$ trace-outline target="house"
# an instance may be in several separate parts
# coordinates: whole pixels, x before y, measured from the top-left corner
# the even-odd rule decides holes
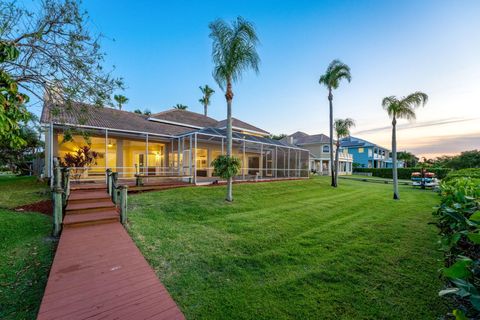
[[[391,151],[388,149],[380,146],[371,142],[355,137],[349,136],[341,140],[341,146],[349,153],[353,155],[354,162],[354,166],[364,168],[391,168],[392,166]],[[398,167],[403,167],[403,161],[397,161]]]
[[[330,154],[329,137],[323,134],[310,135],[299,131],[282,139],[284,141],[298,146],[305,149],[309,150],[309,170],[324,175],[330,175]],[[348,153],[345,149],[341,148],[339,151],[339,174],[352,174],[352,166],[353,160],[352,155]],[[335,141],[334,144],[334,155],[336,151]]]
[[[133,178],[135,174],[159,177],[176,177],[196,183],[209,183],[219,179],[213,175],[212,161],[218,156],[226,153],[226,120],[221,121],[190,111],[173,109],[149,115],[145,115],[104,107],[98,107],[81,103],[72,103],[67,106],[57,104],[52,100],[48,100],[44,105],[40,121],[45,130],[45,176],[52,177],[54,157],[64,161],[66,154],[73,154],[86,145],[96,154],[95,162],[87,167],[74,169],[79,180],[92,181],[101,181],[105,179],[106,168],[119,173],[119,178]],[[242,167],[237,179],[249,180],[308,177],[308,150],[289,143],[270,139],[268,131],[233,117],[233,155],[241,159]]]

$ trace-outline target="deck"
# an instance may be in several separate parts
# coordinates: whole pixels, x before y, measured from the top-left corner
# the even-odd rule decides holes
[[[85,190],[73,191],[66,212],[63,229],[38,315],[38,320],[70,319],[74,320],[87,319],[184,319],[184,316],[130,237],[124,228],[118,221],[118,215],[105,199],[106,191],[92,188],[90,192]]]

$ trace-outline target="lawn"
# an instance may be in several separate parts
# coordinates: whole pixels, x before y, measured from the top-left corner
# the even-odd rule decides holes
[[[225,187],[208,187],[184,188],[129,196],[129,232],[166,287],[189,319],[383,319],[435,319],[446,310],[437,294],[441,284],[437,276],[441,256],[436,250],[436,236],[434,227],[426,223],[432,221],[432,208],[439,200],[434,193],[405,186],[400,187],[402,201],[392,201],[392,186],[341,179],[339,189],[330,188],[328,176],[311,180],[234,185],[235,203],[227,204],[223,201]]]
[[[37,183],[35,178],[26,177],[0,176],[0,319],[35,319],[41,300],[53,257],[55,244],[49,237],[51,232],[51,218],[42,214],[30,212],[18,212],[8,209],[20,205],[32,203],[47,198],[48,194],[45,184]]]

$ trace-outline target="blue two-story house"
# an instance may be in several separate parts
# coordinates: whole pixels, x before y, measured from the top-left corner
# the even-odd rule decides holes
[[[365,140],[350,136],[341,140],[341,147],[349,153],[353,155],[353,163],[354,167],[367,168],[392,168],[392,163],[391,154],[390,150]],[[403,161],[397,161],[398,167],[403,167]]]

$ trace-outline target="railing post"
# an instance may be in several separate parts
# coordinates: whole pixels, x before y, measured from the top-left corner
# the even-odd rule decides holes
[[[62,199],[63,193],[61,175],[61,169],[58,163],[58,159],[54,159],[54,177],[53,200],[53,236],[58,237],[61,231],[61,227],[63,215],[63,203]]]
[[[112,195],[112,171],[109,167],[106,171],[107,179],[107,191],[110,196]]]
[[[117,188],[118,172],[112,172],[112,195],[111,193],[113,203],[116,205],[118,204],[118,190]]]
[[[63,190],[62,201],[63,208],[65,208],[67,203],[68,198],[70,193],[70,168],[63,168],[61,169],[62,175],[62,186]]]
[[[127,204],[128,186],[126,185],[124,185],[119,187],[120,189],[120,221],[124,226],[127,221]]]

